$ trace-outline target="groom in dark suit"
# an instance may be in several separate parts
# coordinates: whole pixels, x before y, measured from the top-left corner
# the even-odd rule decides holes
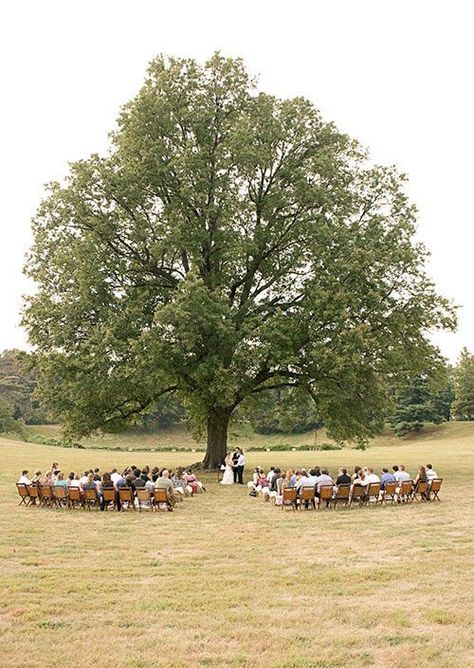
[[[232,455],[232,465],[233,471],[234,483],[238,483],[238,462],[240,454],[239,450],[240,449],[236,447]]]

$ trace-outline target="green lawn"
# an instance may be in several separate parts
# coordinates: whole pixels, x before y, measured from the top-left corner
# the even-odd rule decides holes
[[[2,666],[29,668],[38,665],[71,668],[83,665],[140,668],[159,666],[270,666],[285,668],[474,666],[472,637],[474,540],[473,523],[474,424],[457,423],[430,430],[414,439],[400,441],[386,435],[365,453],[351,449],[327,452],[249,453],[248,471],[255,465],[327,465],[333,473],[340,464],[390,465],[403,462],[411,473],[419,463],[431,462],[444,480],[441,502],[394,507],[296,513],[282,510],[247,496],[247,489],[219,487],[212,476],[206,477],[208,492],[181,503],[174,513],[136,514],[54,510],[18,507],[14,483],[22,467],[46,469],[54,458],[66,471],[99,466],[104,469],[129,463],[171,466],[200,458],[189,453],[138,453],[64,449],[0,439],[3,465],[1,469],[0,559]],[[253,441],[248,437],[238,441],[246,447]]]

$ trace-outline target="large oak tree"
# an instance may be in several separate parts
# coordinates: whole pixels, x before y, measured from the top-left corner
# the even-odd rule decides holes
[[[206,466],[217,466],[225,454],[229,420],[239,403],[270,388],[299,386],[310,394],[330,431],[339,438],[363,438],[371,434],[384,406],[384,376],[417,372],[433,352],[426,335],[430,328],[451,326],[454,320],[449,305],[437,295],[424,269],[426,251],[414,239],[415,211],[403,191],[403,177],[393,168],[372,166],[359,145],[323,119],[312,103],[302,98],[282,100],[257,91],[242,62],[214,55],[203,67],[192,60],[158,58],[151,63],[143,88],[121,111],[108,155],[75,162],[63,183],[52,183],[34,221],[34,245],[26,267],[38,290],[26,305],[24,320],[37,356],[43,397],[76,437],[97,429],[118,427],[150,408],[164,393],[177,392],[183,398],[189,415],[207,430]]]

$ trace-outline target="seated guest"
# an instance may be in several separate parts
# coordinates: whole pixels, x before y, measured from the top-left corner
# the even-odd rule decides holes
[[[360,485],[365,486],[369,483],[366,481],[366,477],[367,477],[365,473],[361,467],[357,467],[359,468],[357,476],[353,479],[353,485]]]
[[[312,468],[311,470],[310,468],[309,474],[307,478],[307,486],[311,486],[315,487],[317,483],[318,472],[316,468]]]
[[[30,485],[31,483],[31,481],[28,476],[29,471],[27,470],[23,470],[21,475],[19,478],[18,483],[21,484]]]
[[[393,474],[389,473],[388,468],[383,468],[382,470],[382,474],[380,479],[381,485],[381,489],[385,489],[385,485],[388,483],[392,483],[396,482]]]
[[[107,471],[103,474],[101,481],[101,488],[104,489],[110,489],[114,487],[114,486],[111,475],[112,474]]]
[[[433,469],[431,464],[427,464],[426,467],[426,474],[428,481],[432,481],[433,479],[438,478],[438,474]]]
[[[359,476],[359,472],[362,470],[360,466],[355,466],[354,469],[354,473],[352,474],[351,481],[354,482]]]
[[[70,472],[68,476],[67,483],[69,487],[75,487],[80,488],[80,482],[78,477],[74,472]]]
[[[275,499],[277,495],[278,491],[278,482],[281,478],[281,469],[277,467],[273,469],[274,476],[273,474],[271,482],[269,487],[263,489],[262,495],[265,501],[269,501],[271,499]]]
[[[336,484],[337,486],[341,485],[350,484],[352,481],[351,477],[347,474],[347,469],[345,468],[340,468],[338,473],[338,477],[336,479]]]
[[[101,481],[100,470],[99,468],[95,468],[93,472],[94,474],[94,479],[96,482],[100,482]]]
[[[107,489],[114,490],[116,502],[117,500],[117,493],[114,486],[111,476],[110,472],[104,472],[100,484],[100,491],[102,492]],[[102,493],[101,495],[100,510],[103,511],[105,510],[107,504],[104,498]]]
[[[64,477],[63,473],[60,471],[58,474],[54,484],[56,486],[67,488],[68,486],[68,482]]]
[[[319,496],[320,490],[321,487],[327,485],[334,485],[332,478],[330,477],[326,468],[322,468],[320,474],[316,478],[316,496]]]
[[[193,495],[197,493],[199,489],[197,478],[192,469],[188,469],[186,473],[186,486],[189,492]]]
[[[379,483],[381,481],[380,480],[379,476],[375,474],[373,469],[369,467],[367,467],[367,471],[366,476],[367,484],[375,483]]]
[[[137,471],[139,475],[137,476],[135,472],[134,477],[134,484],[136,489],[145,487],[145,481],[141,475],[141,472]]]
[[[394,477],[398,485],[400,486],[402,482],[408,481],[412,479],[409,473],[405,471],[405,466],[403,465],[396,466],[397,465],[393,466],[394,473]]]
[[[82,487],[84,492],[88,490],[95,490],[97,498],[99,498],[99,495],[98,484],[94,479],[94,473],[90,472],[87,477],[87,479],[86,483],[84,483]]]
[[[168,503],[168,509],[171,510],[176,501],[176,498],[173,492],[173,485],[169,477],[169,471],[165,469],[161,472],[161,476],[157,480],[155,484],[155,489],[164,489],[167,491]]]
[[[306,470],[305,469],[301,469],[300,474],[299,478],[298,476],[296,486],[299,493],[303,487],[305,487],[312,486],[308,482],[308,475]]]
[[[39,484],[40,482],[40,485],[52,486],[52,473],[51,471],[47,471],[40,479]]]
[[[418,482],[427,482],[428,480],[425,467],[421,465],[420,465],[416,476],[413,482],[415,486]]]
[[[275,474],[275,467],[273,466],[271,466],[268,472],[266,477],[269,484],[270,486]]]
[[[88,483],[89,471],[85,471],[84,473],[79,480],[79,486],[82,492],[83,490],[84,492],[84,486]]]
[[[42,474],[40,470],[36,470],[32,479],[31,483],[32,485],[36,485],[40,484],[40,482]]]
[[[113,468],[111,474],[111,478],[112,482],[115,487],[117,486],[117,482],[122,478],[122,475],[119,473],[118,472],[116,468]]]

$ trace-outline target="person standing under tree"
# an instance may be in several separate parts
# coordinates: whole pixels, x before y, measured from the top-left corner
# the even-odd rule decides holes
[[[242,449],[238,448],[238,451],[239,455],[237,460],[237,464],[236,468],[237,472],[237,481],[239,484],[243,484],[243,474],[245,463],[245,457]]]
[[[238,483],[238,461],[240,453],[240,449],[236,446],[232,455],[232,461],[233,477],[234,483]]]

